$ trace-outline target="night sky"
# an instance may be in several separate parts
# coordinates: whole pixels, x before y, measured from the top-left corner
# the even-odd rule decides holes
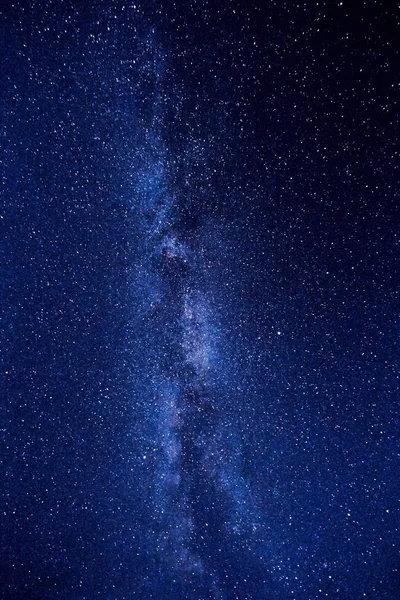
[[[1,207],[0,215],[1,365],[0,394],[1,464],[0,596],[1,600],[395,600],[400,598],[399,555],[399,272],[398,123],[399,19],[391,2],[376,0],[353,1],[125,0],[17,0],[1,4]]]

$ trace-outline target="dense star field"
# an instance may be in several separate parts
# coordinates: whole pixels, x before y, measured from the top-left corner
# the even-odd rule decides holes
[[[0,215],[1,289],[1,498],[0,599],[10,600],[396,600],[400,597],[398,511],[399,487],[399,331],[397,94],[400,32],[394,7],[386,1],[252,2],[205,0],[102,0],[14,0],[1,5],[2,194]]]

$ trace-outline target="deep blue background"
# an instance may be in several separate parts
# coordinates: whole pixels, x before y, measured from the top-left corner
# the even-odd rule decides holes
[[[318,598],[395,600],[398,596],[398,246],[397,107],[398,21],[385,2],[256,3],[226,2],[106,2],[91,7],[81,1],[45,2],[6,3],[2,10],[2,201],[0,226],[2,339],[1,410],[2,451],[1,597],[7,599],[194,599],[302,600]],[[161,448],[169,418],[156,396],[168,377],[186,381],[176,346],[181,330],[179,307],[188,284],[203,298],[213,322],[207,330],[213,352],[206,416],[191,416],[183,423],[181,477],[195,523],[187,543],[203,564],[202,574],[184,573],[160,543],[164,530],[185,518],[184,508],[173,498],[163,522],[155,514],[165,495],[160,474],[166,467]],[[160,231],[168,230],[191,250],[190,271],[163,263]],[[197,435],[205,444],[200,450],[191,440]]]

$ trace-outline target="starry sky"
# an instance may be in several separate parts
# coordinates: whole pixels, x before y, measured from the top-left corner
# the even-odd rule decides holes
[[[399,442],[398,153],[397,149],[399,17],[391,3],[382,0],[344,1],[134,0],[7,0],[1,6],[1,201],[0,205],[1,377],[0,383],[1,491],[0,597],[5,600],[396,600],[399,596]]]

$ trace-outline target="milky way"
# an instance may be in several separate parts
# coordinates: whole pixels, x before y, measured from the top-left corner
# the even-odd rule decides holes
[[[29,1],[2,6],[2,195],[0,208],[1,302],[1,500],[0,597],[6,600],[319,600],[398,600],[398,285],[397,120],[395,90],[398,59],[397,17],[385,3],[320,2],[316,3],[213,1],[144,2],[59,0]]]
[[[143,453],[142,460],[154,467],[153,517],[157,552],[164,569],[171,571],[173,577],[184,582],[186,594],[205,594],[213,598],[223,597],[219,588],[219,576],[215,568],[223,543],[219,543],[215,528],[223,527],[222,535],[240,534],[244,523],[255,519],[249,485],[242,476],[240,464],[240,448],[230,449],[235,424],[224,424],[224,395],[229,394],[229,388],[221,379],[222,363],[226,358],[218,318],[218,307],[213,307],[213,295],[206,282],[215,279],[215,265],[210,256],[210,235],[215,244],[219,226],[218,222],[199,221],[189,229],[182,230],[179,206],[172,189],[168,189],[167,170],[164,164],[147,164],[148,171],[140,176],[138,196],[142,199],[145,256],[141,266],[139,280],[151,280],[151,290],[142,316],[151,332],[159,330],[161,344],[157,351],[157,358],[148,368],[153,396],[152,417],[156,424],[153,447]],[[254,530],[246,530],[248,545],[257,526],[251,523]],[[155,123],[162,118],[158,112]]]

